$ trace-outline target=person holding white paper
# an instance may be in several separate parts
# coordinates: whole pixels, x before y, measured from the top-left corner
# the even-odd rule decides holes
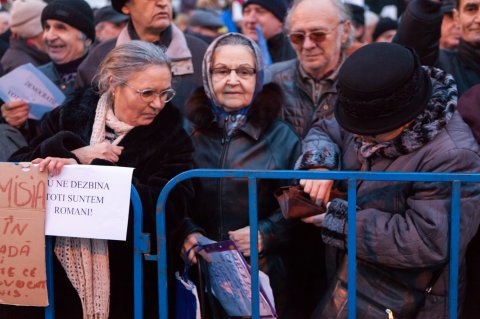
[[[42,134],[12,156],[11,161],[22,161],[33,160],[52,175],[60,173],[63,165],[72,163],[134,167],[133,183],[141,195],[144,214],[144,231],[153,233],[155,224],[155,202],[164,185],[177,174],[192,168],[192,143],[182,126],[181,114],[170,102],[176,92],[171,87],[171,66],[168,58],[159,46],[143,41],[131,41],[115,48],[100,65],[98,75],[98,89],[89,88],[77,91],[60,107],[49,113],[44,120]],[[72,280],[73,286],[62,275],[56,276],[55,299],[57,318],[82,318],[82,308],[84,318],[133,318],[133,274],[132,219],[130,218],[127,242],[92,240],[80,240],[73,238],[56,238],[55,252],[62,265],[56,264],[60,275],[62,266]],[[190,184],[186,183],[174,188],[167,205],[167,232],[169,248],[181,241],[174,236],[186,216],[187,205],[192,195]],[[157,310],[155,263],[148,263],[145,269],[145,305],[145,318],[156,318]],[[93,269],[93,275],[83,277],[79,269]],[[82,258],[74,258],[81,252]]]
[[[87,2],[80,0],[55,0],[46,5],[41,12],[41,17],[38,22],[43,29],[41,36],[44,42],[42,46],[47,53],[50,61],[45,61],[37,68],[44,74],[66,95],[73,91],[73,86],[78,66],[87,56],[90,48],[95,38],[95,32],[93,11]],[[24,137],[27,144],[40,133],[40,122],[29,115],[32,105],[23,100],[18,99],[10,101],[0,101],[1,108],[0,124],[6,124],[20,131]],[[8,140],[0,140],[0,148],[4,147],[4,143],[8,143]],[[0,126],[0,136],[4,131]],[[7,131],[12,129],[4,127]],[[10,148],[15,146],[9,144]],[[0,158],[1,161],[7,158]]]

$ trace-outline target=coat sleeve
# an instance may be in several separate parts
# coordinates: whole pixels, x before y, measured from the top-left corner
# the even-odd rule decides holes
[[[342,131],[337,122],[333,119],[328,119],[317,122],[317,124],[310,129],[302,143],[302,153],[295,165],[295,169],[304,170],[316,168],[339,169],[339,158],[340,150],[338,146],[343,136]]]
[[[60,111],[61,108],[56,108],[45,116],[41,123],[41,130],[40,135],[31,141],[29,145],[18,150],[8,159],[11,161],[30,161],[36,158],[44,158],[48,156],[68,158],[73,158],[79,161],[71,151],[78,148],[88,145],[78,136],[70,131],[63,131],[59,123]]]
[[[384,211],[376,208],[357,208],[357,257],[397,268],[429,267],[439,265],[448,260],[449,246],[449,223],[451,204],[451,183],[427,182],[414,182],[406,199],[407,210],[402,214]],[[476,232],[480,221],[480,217],[477,212],[477,208],[480,203],[480,187],[477,183],[462,184],[461,201],[461,219],[460,232],[461,236],[460,251],[464,252],[468,243]],[[423,166],[422,171],[429,172],[479,172],[479,156],[470,150],[460,150],[456,149],[445,153]],[[344,201],[329,206],[322,231],[322,236],[327,243],[343,249],[347,246],[348,238],[346,213],[348,204]]]
[[[259,220],[258,227],[260,233],[262,237],[263,247],[263,253],[268,253],[276,249],[290,240],[295,221],[285,219],[279,209],[277,209],[267,218]],[[281,139],[287,141],[293,141],[289,144],[283,143],[281,147],[285,147],[285,151],[281,154],[289,154],[288,166],[282,168],[290,170],[294,168],[295,162],[300,152],[301,144],[299,139],[294,132],[292,128],[292,134],[295,134],[296,138]],[[279,187],[294,183],[292,181],[283,181],[279,180]]]
[[[439,54],[439,43],[441,31],[441,25],[443,17],[441,10],[441,4],[428,0],[413,0],[408,5],[403,15],[396,35],[393,41],[397,43],[414,49],[419,56],[423,65],[435,66],[438,62]]]

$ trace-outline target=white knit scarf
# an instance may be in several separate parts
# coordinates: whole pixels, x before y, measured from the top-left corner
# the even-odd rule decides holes
[[[66,272],[67,276],[78,293],[81,300],[84,319],[106,319],[109,317],[110,295],[110,277],[109,266],[108,243],[106,240],[82,238],[64,237],[57,237],[54,250],[56,255]],[[117,137],[112,144],[118,144],[123,138],[133,127],[119,120],[113,113],[113,103],[108,92],[101,96],[97,106],[90,143],[92,145],[105,141],[105,127],[107,126],[113,130]]]

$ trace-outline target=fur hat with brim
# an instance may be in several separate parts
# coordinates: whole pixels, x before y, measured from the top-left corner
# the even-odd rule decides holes
[[[410,49],[394,43],[374,43],[362,47],[356,51],[347,59],[339,70],[338,81],[338,96],[335,108],[335,115],[339,124],[346,130],[359,135],[376,135],[392,131],[411,121],[424,110],[431,96],[432,90],[431,80],[420,64],[418,56]]]

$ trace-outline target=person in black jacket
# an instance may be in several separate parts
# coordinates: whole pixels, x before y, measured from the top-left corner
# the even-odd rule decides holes
[[[32,161],[53,175],[59,173],[64,165],[77,163],[88,165],[111,165],[134,167],[133,182],[140,194],[143,206],[145,232],[154,233],[155,225],[155,205],[157,197],[166,183],[177,174],[192,168],[192,143],[182,126],[182,119],[179,111],[169,103],[175,93],[171,86],[171,66],[165,54],[158,46],[142,41],[131,41],[114,49],[105,59],[99,70],[99,90],[89,88],[76,91],[65,104],[49,113],[42,123],[42,134],[27,146],[16,152],[9,160],[16,161]],[[57,318],[109,318],[133,318],[133,257],[132,218],[130,218],[126,242],[117,241],[83,240],[67,237],[56,237],[55,253],[60,262],[55,262],[55,309]],[[177,235],[186,215],[187,205],[193,194],[189,183],[177,186],[167,203],[167,241],[175,256],[179,254],[181,242]],[[99,253],[95,248],[82,249],[82,256],[97,252],[103,260],[101,269],[93,274],[93,278],[101,278],[100,289],[89,290],[92,278],[82,276],[83,261],[80,265],[67,257],[75,251],[79,240],[83,248],[94,244],[108,252]],[[145,264],[145,318],[155,318],[158,313],[157,302],[155,264]],[[1,306],[0,318],[41,318],[42,309]],[[109,299],[111,303],[96,303],[94,307],[90,307],[93,301]],[[70,283],[61,268],[67,272],[68,278],[77,277],[78,281]],[[110,269],[110,276],[106,273],[102,269]],[[81,317],[83,307],[85,317]]]
[[[218,38],[210,45],[205,56],[203,66],[204,87],[196,92],[187,103],[187,113],[191,126],[191,135],[195,149],[194,160],[196,168],[249,169],[266,169],[273,170],[292,169],[299,151],[299,138],[288,124],[276,118],[283,102],[280,88],[275,84],[263,85],[261,79],[263,75],[262,59],[258,47],[254,41],[238,33],[229,33]],[[218,180],[210,179],[195,179],[195,190],[196,194],[185,235],[184,253],[203,236],[218,241],[233,239],[244,256],[250,257],[250,227],[248,215],[248,181],[244,179],[223,179]],[[285,185],[288,181],[274,180],[263,180],[258,183],[259,240],[260,268],[269,275],[278,312],[282,318],[287,318],[286,313],[290,300],[287,288],[288,278],[284,263],[282,244],[287,240],[285,231],[289,228],[280,212],[273,193],[278,187]],[[195,258],[191,252],[190,259]],[[295,314],[291,314],[291,318],[295,318]]]

